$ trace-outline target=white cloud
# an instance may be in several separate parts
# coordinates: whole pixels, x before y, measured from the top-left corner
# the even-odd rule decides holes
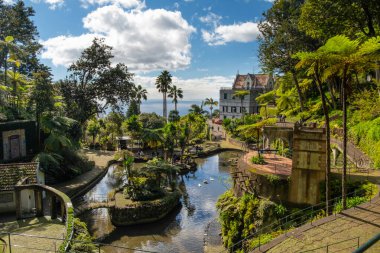
[[[107,45],[113,46],[114,62],[123,62],[133,71],[148,71],[166,69],[172,70],[185,68],[191,63],[191,52],[190,35],[195,32],[195,28],[188,24],[179,11],[170,11],[162,9],[132,10],[126,12],[122,7],[115,5],[101,7],[90,13],[83,20],[83,26],[90,32],[79,36],[60,36],[52,38],[42,42],[44,46],[44,51],[41,58],[51,59],[54,65],[62,65],[67,66],[74,61],[80,56],[80,52],[91,44],[91,40],[95,37],[104,37]]]
[[[4,0],[4,4],[8,5],[16,3],[15,2],[15,0]]]
[[[142,9],[146,7],[145,5],[145,1],[139,0],[80,0],[82,4],[82,6],[86,8],[90,6],[91,5],[98,5],[102,6],[107,5],[117,5],[127,9],[135,8],[140,9]]]
[[[203,98],[209,97],[213,97],[215,99],[219,100],[219,89],[222,87],[231,87],[235,76],[211,76],[199,78],[184,79],[173,76],[172,80],[172,84],[175,85],[183,90],[185,100],[199,100]],[[134,79],[136,84],[139,84],[146,88],[148,92],[148,99],[162,99],[162,94],[158,92],[155,87],[155,83],[156,77],[152,77],[142,76],[137,75]]]
[[[222,18],[222,16],[220,16],[214,13],[210,12],[205,16],[203,16],[199,18],[202,23],[206,23],[208,25],[212,25],[213,27],[217,27],[219,25]]]
[[[78,58],[83,50],[91,45],[92,40],[95,38],[95,34],[84,34],[79,36],[61,36],[55,37],[43,42],[42,43],[45,49],[42,53],[41,57],[45,59],[51,59],[53,64],[56,66],[60,65],[68,67],[74,60]]]
[[[258,28],[258,24],[253,22],[244,22],[246,23],[241,23],[230,25],[219,25],[215,27],[213,31],[202,30],[202,34],[203,40],[212,46],[217,45],[224,45],[230,42],[245,42],[243,43],[250,42],[256,40],[260,33]]]
[[[32,0],[32,2],[37,3],[43,2],[47,4],[48,4],[50,9],[54,10],[58,8],[63,6],[65,1],[66,0]]]

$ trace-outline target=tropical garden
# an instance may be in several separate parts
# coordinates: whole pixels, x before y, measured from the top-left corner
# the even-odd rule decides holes
[[[258,129],[263,124],[274,124],[279,116],[285,115],[287,121],[301,123],[314,122],[321,127],[325,127],[327,132],[326,149],[328,153],[326,160],[326,181],[321,190],[326,206],[325,215],[333,212],[328,203],[337,196],[342,196],[337,209],[344,210],[359,199],[346,196],[347,192],[351,192],[353,183],[347,181],[348,162],[347,155],[347,143],[351,142],[365,152],[373,160],[372,168],[379,169],[380,149],[380,127],[380,64],[380,9],[377,1],[367,1],[293,0],[289,1],[278,0],[264,14],[264,19],[259,23],[260,37],[259,57],[264,70],[277,74],[275,89],[258,97],[257,101],[261,104],[260,116],[264,120],[251,122],[242,119],[224,120],[223,124],[230,135],[247,142],[258,142],[254,138],[259,136]],[[218,207],[221,215],[224,244],[230,247],[248,236],[245,229],[245,217],[256,217],[251,215],[245,216],[246,212],[251,212],[249,205],[258,205],[258,199],[250,200],[252,204],[247,205],[248,197],[244,196],[239,199],[234,199],[226,193],[219,201]],[[331,178],[331,151],[330,140],[331,136],[343,141],[341,178]],[[246,224],[256,225],[260,222],[260,216]],[[258,239],[247,240],[254,246]],[[254,163],[265,162],[256,157]],[[248,234],[257,231],[257,227],[253,227]],[[279,143],[273,143],[276,148],[282,147]],[[273,239],[273,235],[267,235],[267,240]],[[363,196],[364,200],[368,199],[368,195]]]

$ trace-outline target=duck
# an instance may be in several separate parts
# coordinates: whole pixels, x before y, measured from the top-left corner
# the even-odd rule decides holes
[[[210,181],[214,181],[214,178],[210,177]]]
[[[204,184],[208,184],[208,182],[205,178],[203,181]]]
[[[203,186],[199,183],[198,186],[199,187]]]

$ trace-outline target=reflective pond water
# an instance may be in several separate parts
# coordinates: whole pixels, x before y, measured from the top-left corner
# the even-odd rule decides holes
[[[89,229],[92,235],[101,242],[131,248],[130,252],[138,252],[138,250],[144,250],[156,252],[203,252],[203,244],[205,228],[209,222],[217,216],[217,213],[215,205],[218,197],[230,187],[229,165],[228,160],[240,156],[240,152],[227,151],[204,159],[197,159],[198,168],[195,173],[191,173],[178,179],[184,192],[181,200],[182,205],[177,208],[160,221],[148,224],[139,225],[124,227],[116,227],[112,225],[109,218],[107,209],[98,209],[84,214],[80,218],[87,223]],[[85,201],[90,198],[95,198],[99,195],[105,195],[112,189],[119,186],[120,182],[115,175],[116,168],[111,167],[105,177],[89,192],[78,201]],[[112,247],[101,248],[106,252],[126,252],[126,249],[119,249]],[[208,184],[202,183],[206,179]]]

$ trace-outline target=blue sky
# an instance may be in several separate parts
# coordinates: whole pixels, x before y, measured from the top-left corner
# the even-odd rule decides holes
[[[114,47],[115,62],[124,62],[135,75],[135,82],[144,86],[149,91],[149,98],[156,99],[162,97],[154,90],[154,80],[162,69],[168,69],[173,75],[173,83],[182,88],[184,92],[185,100],[199,100],[209,97],[218,98],[218,89],[223,86],[230,86],[237,71],[241,73],[256,72],[260,71],[257,55],[258,44],[257,39],[258,33],[257,24],[262,17],[262,13],[271,6],[271,2],[267,0],[142,0],[27,0],[25,4],[33,6],[36,12],[34,19],[39,31],[41,42],[45,47],[40,57],[44,63],[51,67],[56,80],[65,77],[67,66],[79,56],[81,51],[89,45],[94,37],[104,37],[107,44]]]

